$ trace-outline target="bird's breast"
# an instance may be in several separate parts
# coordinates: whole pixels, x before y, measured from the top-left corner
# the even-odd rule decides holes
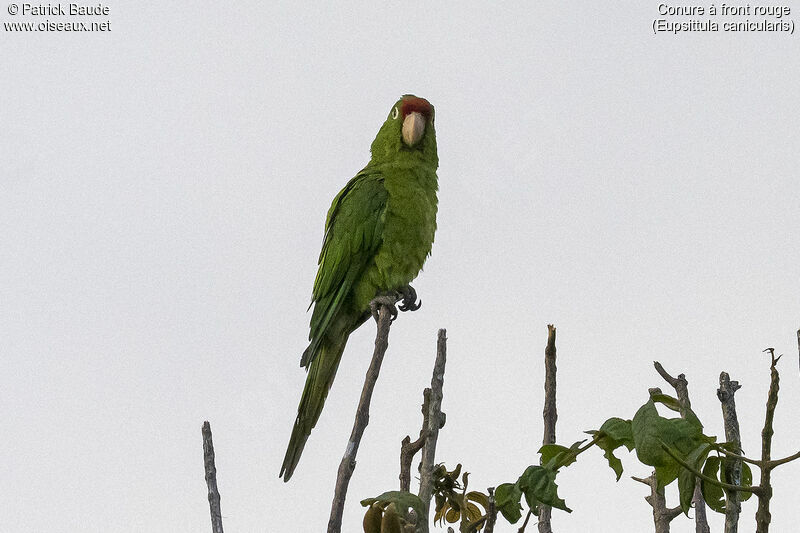
[[[435,173],[430,176],[413,173],[397,180],[385,179],[388,195],[384,221],[384,233],[381,246],[376,257],[376,266],[384,285],[383,289],[395,289],[408,284],[417,276],[431,250],[436,228],[437,203]]]

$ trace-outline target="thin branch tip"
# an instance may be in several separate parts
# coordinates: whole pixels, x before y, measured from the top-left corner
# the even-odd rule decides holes
[[[393,317],[391,308],[383,303],[377,306],[377,319],[375,345],[370,365],[367,371],[352,430],[346,449],[338,469],[327,533],[340,533],[343,512],[348,486],[356,465],[356,455],[365,429],[369,420],[369,408],[373,391],[379,375],[381,365],[388,346],[388,337]]]
[[[205,477],[207,485],[208,497],[212,526],[212,533],[223,533],[223,529],[220,500],[216,476],[217,470],[215,464],[215,455],[211,430],[209,421],[204,421],[202,429]]]

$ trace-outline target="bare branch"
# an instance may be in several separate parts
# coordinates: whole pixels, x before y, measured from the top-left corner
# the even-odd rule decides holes
[[[726,441],[734,444],[736,453],[741,452],[741,443],[740,432],[734,397],[736,391],[741,387],[737,381],[731,381],[729,376],[726,372],[722,372],[719,379],[720,387],[716,392],[721,403],[725,432]],[[726,491],[725,528],[725,533],[737,533],[739,516],[741,511],[738,491]],[[742,457],[725,463],[725,477],[735,485],[741,485]]]
[[[682,416],[685,416],[685,409],[690,408],[691,405],[688,394],[688,382],[686,379],[684,374],[679,374],[677,378],[671,376],[658,361],[654,361],[654,366],[659,375],[675,389],[677,397],[681,406],[681,412]]]
[[[543,444],[554,444],[556,440],[556,436],[555,432],[557,419],[556,398],[556,374],[557,370],[556,363],[556,328],[552,325],[548,325],[548,339],[545,351],[545,397],[543,414],[544,420],[544,429]]]
[[[443,382],[446,360],[446,329],[439,329],[437,339],[437,353],[432,376],[427,432],[428,432],[422,451],[419,496],[425,505],[424,516],[420,517],[423,530],[427,532],[430,504],[433,492],[433,481],[432,476],[435,465],[435,454],[439,431],[444,424],[444,414],[440,411],[443,397]]]
[[[544,385],[545,395],[543,413],[544,424],[543,445],[554,444],[556,440],[556,423],[557,419],[556,398],[556,347],[555,343],[556,337],[556,328],[550,323],[548,327],[548,338],[545,350],[545,381]],[[539,512],[538,533],[552,533],[551,520],[551,507],[547,505],[542,505]]]
[[[780,380],[776,365],[781,356],[775,357],[774,348],[767,348],[763,352],[769,352],[771,359],[770,372],[771,376],[766,408],[765,421],[762,433],[762,447],[761,460],[764,465],[761,469],[760,488],[762,492],[759,496],[758,506],[756,514],[757,533],[764,533],[768,531],[771,518],[769,507],[772,494],[771,479],[771,469],[769,465],[771,458],[771,446],[774,433],[773,425],[774,415],[778,400],[779,384]]]
[[[708,523],[705,501],[703,498],[700,482],[696,480],[692,503],[694,504],[695,512],[695,533],[710,533],[710,527]],[[679,513],[681,511],[679,507],[678,509]]]
[[[342,517],[348,485],[356,464],[356,455],[365,429],[369,420],[369,408],[373,391],[388,344],[388,337],[391,323],[390,310],[386,305],[380,305],[379,315],[373,356],[365,378],[364,384],[356,413],[354,424],[348,444],[338,470],[330,517],[327,529],[328,533],[340,533]]]
[[[651,493],[644,498],[649,503],[653,510],[653,516],[655,529],[655,533],[669,533],[670,529],[670,522],[681,513],[680,507],[670,509],[666,507],[666,501],[663,487],[659,487],[654,473],[647,478],[641,478],[633,477],[633,479],[650,487]]]
[[[223,528],[220,501],[220,495],[218,489],[216,476],[215,457],[211,430],[209,421],[204,421],[202,429],[205,475],[208,491],[208,498],[210,509],[212,528],[212,533],[223,533]]]
[[[494,528],[496,521],[497,515],[496,502],[494,494],[494,487],[490,487],[487,489],[488,495],[488,506],[486,518],[486,527],[483,533],[494,533]]]
[[[670,521],[671,520],[674,519],[682,513],[682,508],[681,510],[680,506],[677,506],[672,508],[668,508],[666,511],[666,515]]]
[[[431,389],[426,387],[423,392],[423,402],[422,406],[423,422],[419,434],[419,438],[412,443],[410,440],[410,436],[406,436],[401,442],[400,465],[400,490],[410,492],[410,483],[411,479],[410,470],[414,455],[424,446],[428,433],[428,428],[429,412]]]

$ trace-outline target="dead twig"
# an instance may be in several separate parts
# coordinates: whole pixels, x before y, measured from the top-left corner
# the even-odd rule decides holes
[[[725,433],[725,441],[733,443],[737,454],[741,452],[741,442],[740,431],[734,397],[736,391],[741,387],[737,381],[731,381],[729,375],[725,372],[721,372],[719,380],[720,386],[716,393],[721,403]],[[739,516],[741,511],[740,500],[738,491],[726,491],[725,524],[725,533],[737,533]],[[737,459],[725,461],[725,477],[734,485],[741,485],[742,459]]]
[[[631,477],[635,480],[648,486],[652,493],[644,498],[652,506],[655,528],[655,533],[669,533],[670,529],[670,522],[682,512],[679,506],[672,508],[667,508],[665,498],[664,489],[659,487],[654,473],[646,478]]]
[[[545,350],[545,378],[544,387],[545,395],[543,413],[544,428],[543,437],[543,445],[554,444],[556,440],[556,423],[557,419],[556,398],[556,347],[555,343],[556,337],[556,328],[550,323],[548,327],[548,338]],[[539,533],[552,533],[551,520],[551,507],[547,505],[541,505],[539,513],[538,529]]]
[[[202,428],[203,446],[204,456],[205,478],[208,489],[208,498],[210,509],[212,528],[212,533],[223,533],[223,529],[220,502],[220,495],[218,489],[216,476],[215,457],[211,430],[209,421],[204,421]]]
[[[494,528],[496,521],[497,515],[496,502],[494,494],[495,487],[490,487],[487,489],[488,495],[488,506],[486,518],[486,525],[484,533],[494,533]]]
[[[391,322],[390,311],[386,306],[380,305],[375,344],[372,360],[366,374],[365,380],[355,417],[353,428],[343,457],[338,470],[330,517],[327,529],[328,533],[340,533],[343,511],[349,482],[355,468],[357,452],[365,429],[369,420],[369,409],[371,398],[388,344],[388,338]]]
[[[400,490],[410,492],[410,483],[411,479],[410,470],[414,455],[423,447],[429,431],[428,426],[431,388],[425,388],[423,392],[423,402],[422,406],[423,422],[419,434],[419,438],[412,443],[408,435],[401,441],[400,466]]]
[[[767,533],[771,521],[770,500],[772,495],[771,476],[772,467],[770,467],[772,438],[774,434],[773,424],[774,416],[778,400],[779,384],[780,380],[776,365],[781,356],[775,357],[774,348],[768,348],[763,351],[769,352],[771,359],[770,372],[771,376],[766,408],[765,421],[762,433],[762,445],[761,460],[764,465],[761,469],[761,473],[759,486],[762,492],[759,496],[756,517],[757,533]]]
[[[441,410],[443,394],[443,381],[446,361],[447,341],[445,329],[439,329],[437,339],[437,353],[431,383],[431,389],[428,416],[427,434],[422,451],[419,496],[424,505],[424,516],[420,517],[424,533],[428,531],[430,503],[433,492],[433,472],[435,465],[435,454],[439,431],[444,424],[445,418]]]

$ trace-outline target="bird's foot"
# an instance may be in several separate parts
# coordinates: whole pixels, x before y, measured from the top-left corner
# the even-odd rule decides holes
[[[400,290],[401,299],[399,307],[400,311],[416,311],[421,307],[422,301],[417,302],[417,295],[415,289],[411,285],[407,285]]]
[[[390,313],[391,320],[394,321],[398,315],[398,311],[415,311],[421,307],[422,301],[417,302],[417,295],[415,290],[411,285],[407,285],[398,291],[390,291],[377,295],[370,303],[370,310],[373,318],[378,322],[380,306],[386,306]],[[400,302],[399,306],[395,304]]]
[[[398,310],[395,304],[399,299],[399,295],[393,291],[387,292],[389,293],[380,294],[370,301],[370,308],[372,316],[378,323],[380,307],[384,306],[389,310],[391,321],[394,321],[398,315]]]

